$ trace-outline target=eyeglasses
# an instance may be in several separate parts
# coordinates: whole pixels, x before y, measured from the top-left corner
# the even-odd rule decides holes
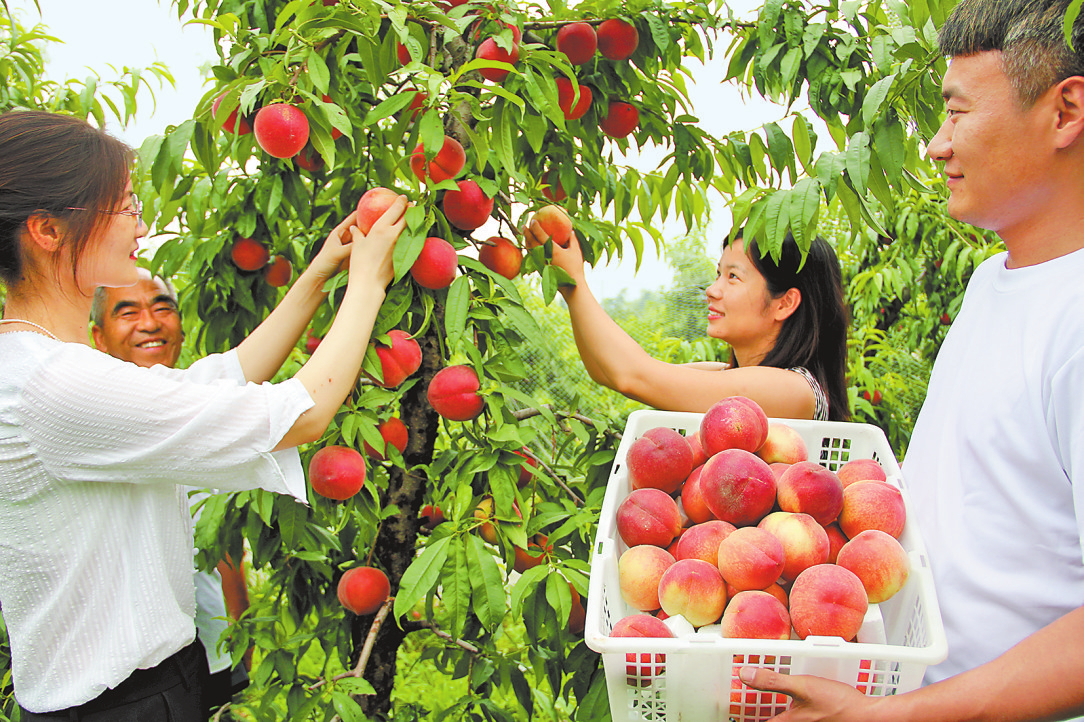
[[[134,193],[131,196],[132,208],[123,210],[116,210],[94,209],[98,212],[114,215],[123,215],[130,216],[138,220],[142,215],[142,203]],[[67,210],[87,211],[92,209],[77,207],[66,207]]]

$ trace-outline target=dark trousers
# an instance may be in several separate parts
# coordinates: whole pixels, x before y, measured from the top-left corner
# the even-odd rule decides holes
[[[127,679],[115,688],[107,690],[93,700],[73,708],[46,713],[33,713],[22,710],[22,721],[31,722],[205,722],[209,715],[203,696],[209,673],[203,645],[197,640],[153,668],[137,670]]]

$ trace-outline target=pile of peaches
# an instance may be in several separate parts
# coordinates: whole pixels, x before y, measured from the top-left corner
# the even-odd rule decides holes
[[[864,622],[869,605],[886,601],[901,589],[909,576],[909,556],[898,540],[905,523],[904,497],[875,459],[852,459],[833,471],[810,459],[801,435],[785,423],[769,421],[760,406],[747,398],[734,396],[718,402],[705,413],[698,431],[687,436],[667,427],[654,427],[630,444],[625,462],[631,492],[616,507],[616,529],[627,548],[617,561],[621,596],[636,612],[617,621],[610,636],[673,637],[681,625],[661,621],[679,615],[694,628],[716,625],[724,638],[787,639],[834,635],[853,642]]]

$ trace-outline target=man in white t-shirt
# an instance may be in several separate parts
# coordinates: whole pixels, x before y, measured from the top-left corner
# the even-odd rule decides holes
[[[148,368],[160,364],[173,369],[180,355],[184,338],[176,292],[170,283],[139,268],[140,281],[131,287],[97,289],[92,308],[92,335],[97,348],[117,358]],[[227,617],[235,619],[249,607],[244,572],[240,562],[236,567],[224,561],[211,572],[195,572],[196,604],[195,623],[198,637],[205,650],[211,677],[205,689],[205,704],[212,709],[230,701],[231,696],[248,685],[247,671],[243,663],[231,668],[230,656],[219,651],[217,643],[227,624]],[[189,498],[192,505],[207,495],[204,491]]]
[[[961,0],[940,32],[941,49],[952,60],[942,82],[948,117],[928,146],[929,156],[943,163],[950,195],[946,209],[952,217],[998,233],[1008,250],[979,266],[969,283],[961,310],[937,357],[927,396],[903,466],[917,523],[925,539],[949,646],[947,661],[927,669],[926,685],[912,693],[872,699],[839,682],[747,668],[740,675],[751,686],[785,692],[794,698],[793,708],[777,718],[782,721],[831,720],[841,722],[996,720],[1062,720],[1084,715],[1084,334],[1084,15],[1075,21],[1072,48],[1065,42],[1063,24],[1071,0]]]

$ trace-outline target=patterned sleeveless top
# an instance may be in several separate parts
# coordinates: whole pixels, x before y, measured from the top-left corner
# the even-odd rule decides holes
[[[797,373],[804,377],[809,384],[815,396],[815,409],[813,420],[825,421],[829,419],[829,405],[827,397],[821,386],[813,374],[807,369],[803,367],[793,367],[788,369]]]

